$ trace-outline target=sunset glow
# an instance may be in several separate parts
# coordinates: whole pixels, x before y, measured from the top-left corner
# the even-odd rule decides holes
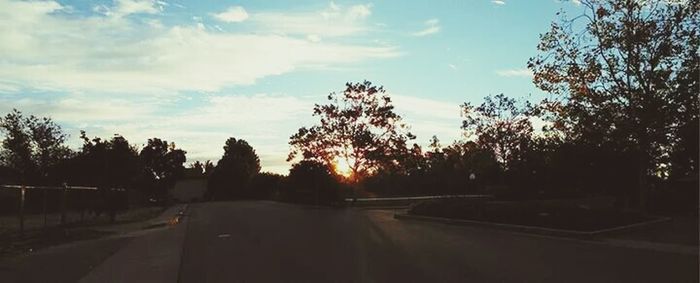
[[[347,159],[339,157],[335,159],[334,164],[334,168],[333,168],[336,173],[345,177],[350,177],[352,174],[352,170],[350,164],[350,163]]]

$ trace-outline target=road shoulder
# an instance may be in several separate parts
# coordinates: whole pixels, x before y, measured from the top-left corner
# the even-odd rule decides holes
[[[512,233],[526,235],[533,237],[549,238],[580,242],[585,243],[611,246],[615,247],[641,249],[680,254],[689,255],[699,255],[698,246],[681,245],[637,240],[639,241],[615,239],[601,236],[593,237],[567,237],[565,233],[552,233],[557,231],[553,229],[507,224],[465,220],[448,218],[421,216],[412,215],[405,213],[395,213],[394,218],[400,220],[419,221],[453,225],[467,226],[480,229],[492,229],[508,231]]]

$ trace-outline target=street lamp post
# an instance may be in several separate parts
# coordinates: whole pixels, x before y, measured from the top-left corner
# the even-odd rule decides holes
[[[474,180],[475,182],[476,177],[475,173],[471,172],[473,173],[470,173],[469,178],[469,182],[470,186],[467,187],[474,187],[475,183]],[[473,188],[472,191],[474,190]],[[468,195],[468,192],[467,193]]]

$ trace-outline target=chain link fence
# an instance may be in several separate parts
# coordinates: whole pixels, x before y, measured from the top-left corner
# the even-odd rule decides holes
[[[71,224],[83,222],[100,215],[107,214],[113,222],[118,211],[128,208],[128,195],[126,189],[116,188],[103,188],[83,186],[36,186],[9,184],[0,184],[0,234],[7,234],[18,233],[22,238],[27,230],[46,229],[57,227],[64,227]]]

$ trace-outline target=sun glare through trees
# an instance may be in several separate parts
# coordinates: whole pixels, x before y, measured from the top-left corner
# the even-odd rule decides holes
[[[352,172],[351,161],[343,157],[336,157],[333,163],[333,168],[335,172],[336,173],[346,178],[351,178],[352,176]]]
[[[201,1],[197,0],[0,0],[0,282],[611,282],[698,282],[698,228],[700,165],[700,0],[392,0]]]

